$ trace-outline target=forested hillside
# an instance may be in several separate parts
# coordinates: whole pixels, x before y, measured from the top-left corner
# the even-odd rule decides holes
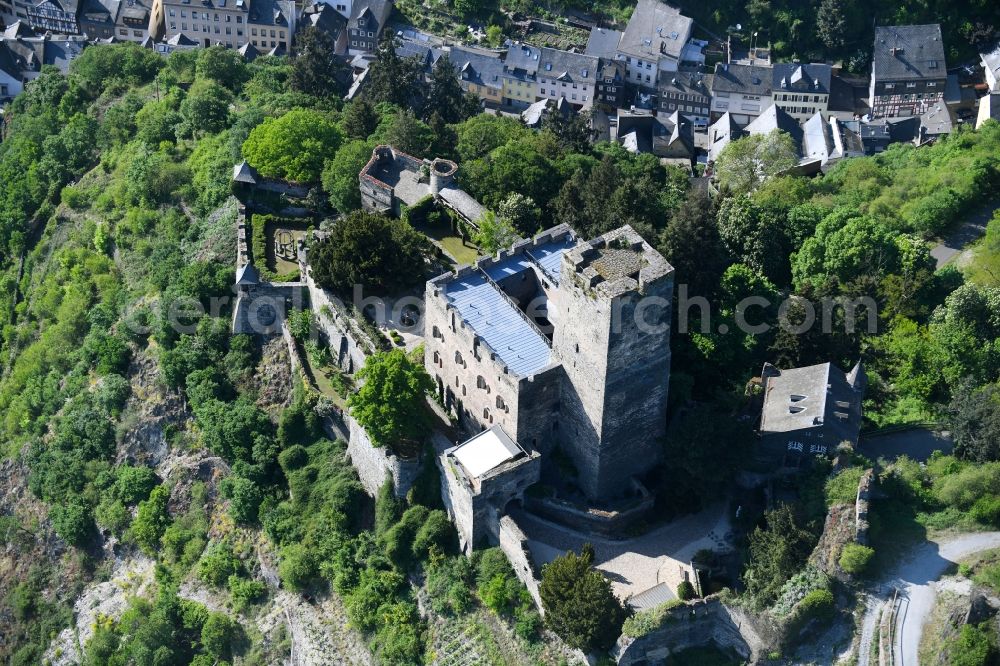
[[[563,221],[588,237],[629,222],[659,248],[676,268],[677,282],[713,301],[713,327],[674,337],[672,402],[694,398],[728,414],[745,400],[745,385],[767,359],[784,365],[865,360],[871,377],[867,412],[872,425],[952,420],[962,456],[994,461],[1000,454],[979,444],[999,441],[996,396],[1000,350],[1000,298],[996,282],[966,282],[957,269],[935,270],[927,240],[981,207],[1000,186],[1000,125],[961,131],[929,148],[895,147],[878,157],[848,160],[816,180],[781,178],[710,200],[679,171],[609,144],[590,146],[578,122],[553,121],[537,133],[508,118],[478,114],[443,65],[427,85],[382,48],[366,99],[346,106],[306,59],[260,58],[249,64],[225,48],[175,53],[166,59],[131,44],[89,47],[65,76],[49,68],[13,103],[0,152],[0,239],[2,246],[0,381],[0,540],[0,657],[16,664],[71,663],[77,634],[87,663],[277,663],[291,646],[282,618],[289,608],[309,607],[357,663],[411,664],[467,649],[514,663],[559,663],[566,647],[543,630],[538,614],[498,550],[486,550],[470,561],[460,555],[431,477],[400,501],[386,487],[374,503],[366,497],[339,444],[324,437],[317,418],[332,407],[291,372],[285,347],[230,334],[230,305],[213,299],[233,296],[236,201],[229,195],[232,166],[245,158],[263,174],[304,182],[315,225],[358,218],[357,174],[376,143],[389,142],[416,154],[456,158],[463,187],[496,212],[496,234],[528,234]],[[739,335],[718,333],[745,295],[872,297],[878,306],[874,330]],[[676,478],[690,479],[692,505],[718,490],[737,466],[724,420],[705,418],[680,430],[697,447],[671,441]],[[121,612],[102,609],[67,633],[79,593],[113,580]],[[399,352],[377,359],[404,371],[417,364]],[[753,315],[775,324],[776,305]]]

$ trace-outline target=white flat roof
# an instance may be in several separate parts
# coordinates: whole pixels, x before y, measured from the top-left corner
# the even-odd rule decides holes
[[[504,432],[500,426],[496,425],[491,428],[476,435],[459,446],[453,451],[453,455],[471,476],[478,478],[500,465],[517,457],[522,451]]]

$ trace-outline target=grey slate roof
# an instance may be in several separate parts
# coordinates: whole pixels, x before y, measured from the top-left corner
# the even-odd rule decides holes
[[[18,66],[17,59],[14,53],[9,49],[4,41],[0,41],[0,70],[16,80],[21,80],[23,77],[20,67]]]
[[[700,95],[710,99],[714,76],[710,74],[704,74],[694,71],[678,71],[661,75],[657,87],[660,94],[670,92],[682,94]]]
[[[549,79],[555,79],[562,82],[593,85],[597,82],[599,63],[599,57],[575,53],[549,48],[541,48],[537,76]]]
[[[680,14],[680,10],[656,0],[638,0],[618,47],[619,52],[641,58],[655,60],[662,54],[679,60],[682,49],[690,37],[693,23],[691,19]]]
[[[249,62],[251,62],[261,55],[259,51],[252,43],[248,42],[241,47],[237,51],[243,58]]]
[[[337,36],[346,28],[347,20],[344,16],[334,9],[333,6],[325,2],[314,2],[313,4],[305,8],[302,13],[302,20],[305,25],[314,27],[327,33],[336,40]]]
[[[590,32],[587,45],[585,51],[586,55],[609,58],[613,58],[618,48],[622,36],[622,32],[616,30],[605,28],[595,27]]]
[[[639,611],[651,609],[673,600],[677,598],[666,583],[659,583],[653,587],[638,593],[629,598],[627,603],[634,611]]]
[[[895,26],[876,27],[873,57],[873,74],[877,80],[908,80],[945,78],[946,72],[945,55],[939,23],[925,25]]]
[[[498,57],[486,55],[457,47],[452,47],[449,58],[459,77],[463,80],[483,86],[494,88],[502,88],[503,61]]]
[[[789,133],[801,156],[803,139],[803,129],[794,118],[773,103],[761,113],[761,115],[748,124],[744,129],[748,135],[767,134],[774,130],[780,130]]]
[[[708,147],[709,159],[715,160],[729,142],[738,138],[742,135],[741,129],[735,121],[732,115],[727,111],[714,123],[709,127],[708,134]]]
[[[36,35],[34,29],[23,21],[16,21],[8,26],[4,31],[2,35],[4,39],[15,39],[21,37],[31,37]]]
[[[981,54],[982,63],[985,69],[993,72],[995,78],[1000,79],[1000,43],[998,43],[993,50]]]
[[[517,78],[526,77],[533,77],[539,67],[539,62],[541,49],[527,44],[519,43],[513,43],[509,47],[506,55],[504,59],[504,70],[508,75],[512,75]]]
[[[772,94],[772,76],[770,67],[751,65],[717,63],[712,81],[712,92],[735,92],[752,95],[768,96]]]
[[[393,7],[392,0],[359,0],[353,4],[352,9],[351,19],[355,20],[359,18],[367,12],[371,14],[380,26],[384,25],[392,11]]]
[[[836,149],[830,125],[819,111],[803,123],[802,157],[809,159],[817,159],[825,162],[835,157]]]
[[[403,58],[415,58],[420,60],[426,70],[429,71],[444,52],[442,49],[429,46],[429,45],[410,40],[402,40],[396,46],[395,50],[398,57]]]
[[[801,92],[819,94],[829,94],[831,90],[831,81],[832,69],[830,65],[820,64],[779,63],[772,66],[772,89],[787,92]]]
[[[248,263],[244,265],[237,270],[237,276],[236,285],[251,285],[259,283],[259,273],[253,265]]]
[[[825,363],[799,368],[780,370],[766,363],[762,375],[765,380],[765,393],[760,428],[761,434],[794,432],[823,426],[835,436],[828,444],[832,449],[845,439],[856,443],[861,419],[861,401],[866,385],[866,377],[859,363],[848,374],[829,363]]]
[[[477,224],[484,214],[487,209],[470,195],[463,190],[452,186],[445,186],[439,192],[439,196],[450,206],[456,211],[472,223]]]

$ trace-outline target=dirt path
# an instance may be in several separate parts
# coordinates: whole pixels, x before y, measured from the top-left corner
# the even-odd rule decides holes
[[[895,623],[894,666],[918,666],[918,652],[924,624],[933,607],[936,595],[935,582],[952,566],[960,560],[978,552],[1000,547],[1000,532],[984,532],[958,535],[946,537],[939,541],[929,541],[917,546],[889,577],[885,578],[874,595],[867,600],[865,615],[863,619],[858,664],[864,666],[868,665],[869,649],[879,616],[886,600],[892,597],[893,591],[898,589],[900,602]]]

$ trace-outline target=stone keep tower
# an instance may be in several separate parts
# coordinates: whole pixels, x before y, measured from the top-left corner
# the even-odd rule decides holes
[[[566,251],[562,259],[560,283],[553,300],[557,312],[553,348],[565,371],[558,417],[559,438],[564,451],[572,458],[578,472],[577,483],[590,500],[602,501],[621,496],[629,489],[629,478],[644,473],[657,464],[665,431],[670,359],[671,300],[674,268],[628,225]]]

